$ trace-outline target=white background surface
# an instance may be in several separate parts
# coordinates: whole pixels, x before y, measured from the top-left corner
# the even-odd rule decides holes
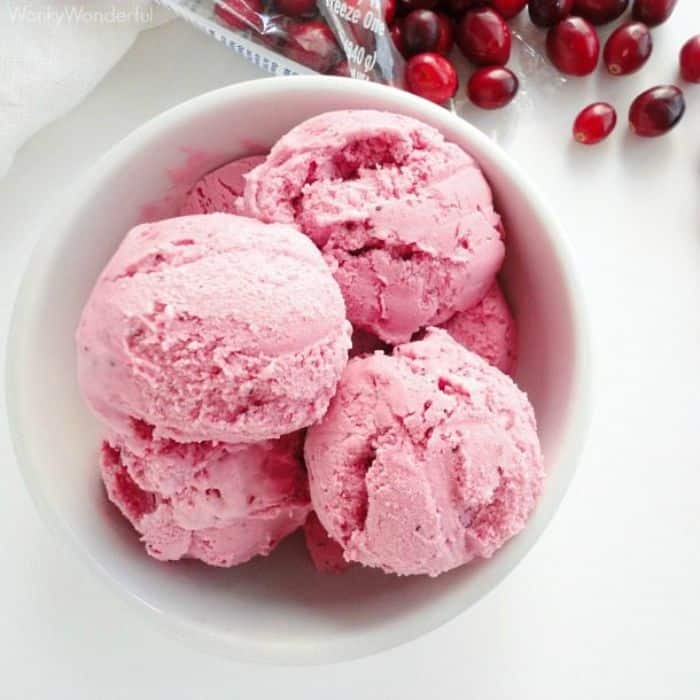
[[[528,557],[498,589],[445,627],[411,644],[365,660],[317,669],[248,666],[204,655],[158,633],[102,585],[40,522],[16,468],[4,420],[0,425],[0,451],[3,479],[0,489],[0,699],[182,698],[403,699],[462,697],[483,699],[700,698],[700,602],[700,456],[696,444],[700,406],[700,86],[687,87],[687,118],[669,137],[641,142],[626,133],[626,109],[632,97],[647,86],[676,79],[676,52],[686,38],[700,31],[700,7],[684,0],[670,23],[655,32],[656,48],[651,64],[638,76],[614,81],[603,76],[572,83],[524,113],[506,143],[513,157],[526,167],[552,203],[572,241],[587,298],[596,350],[596,403],[589,443],[570,491],[553,523]],[[0,181],[0,319],[3,366],[7,323],[19,277],[40,231],[50,235],[51,205],[74,179],[121,137],[162,110],[201,92],[262,74],[204,36],[178,22],[144,33],[127,56],[80,107],[36,136],[22,151],[6,179]],[[602,96],[620,107],[621,125],[607,144],[588,150],[569,142],[570,121],[581,106]]]

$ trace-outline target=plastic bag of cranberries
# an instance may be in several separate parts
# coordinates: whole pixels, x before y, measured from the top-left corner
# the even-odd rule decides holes
[[[160,0],[163,4],[261,67],[275,74],[289,74],[318,73],[358,78],[399,86],[403,85],[404,59],[391,40],[385,16],[392,19],[397,0],[194,0]]]
[[[507,141],[517,125],[519,112],[530,106],[537,91],[549,91],[564,80],[545,58],[544,36],[538,35],[527,0],[158,0],[173,11],[272,74],[318,73],[370,80],[400,87],[454,110],[498,140]],[[498,116],[493,111],[513,102],[517,105]],[[575,0],[560,0],[571,5]]]

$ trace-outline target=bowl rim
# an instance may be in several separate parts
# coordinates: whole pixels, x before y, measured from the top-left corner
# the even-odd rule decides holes
[[[392,626],[386,634],[374,629],[361,642],[343,647],[289,649],[286,645],[262,648],[223,634],[191,619],[164,612],[113,577],[98,558],[94,556],[43,493],[40,484],[38,467],[29,459],[28,440],[31,431],[24,430],[18,398],[21,391],[19,379],[23,347],[27,339],[27,320],[36,301],[32,280],[46,275],[63,238],[53,234],[57,224],[65,231],[83,203],[95,193],[107,177],[140,150],[142,144],[170,125],[185,122],[225,102],[274,93],[282,82],[286,91],[317,89],[347,90],[347,78],[320,76],[286,76],[249,80],[205,93],[181,103],[155,116],[131,132],[102,155],[66,192],[62,204],[52,207],[52,230],[41,231],[25,269],[15,300],[9,327],[5,373],[5,394],[9,427],[17,464],[32,499],[43,521],[62,543],[70,543],[80,560],[92,570],[123,600],[146,608],[162,630],[217,655],[239,660],[287,665],[304,665],[339,662],[371,655],[413,640],[439,627],[466,610],[501,583],[537,542],[557,511],[573,479],[587,436],[592,404],[590,334],[584,300],[569,244],[560,226],[527,174],[501,147],[470,123],[440,107],[408,93],[378,84],[355,80],[352,90],[362,90],[369,96],[393,91],[391,98],[399,112],[403,106],[429,123],[453,120],[467,142],[488,153],[491,159],[528,201],[541,222],[569,293],[574,349],[570,412],[566,421],[567,469],[560,468],[547,509],[528,529],[528,537],[516,537],[519,543],[507,564],[491,575],[476,596],[460,596],[440,608],[426,606],[403,625]]]

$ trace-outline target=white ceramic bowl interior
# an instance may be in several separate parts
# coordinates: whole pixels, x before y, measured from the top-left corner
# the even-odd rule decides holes
[[[341,78],[291,77],[260,80],[209,93],[171,110],[144,125],[101,159],[71,196],[35,252],[17,300],[8,355],[8,408],[19,463],[35,501],[53,529],[69,540],[106,579],[148,613],[199,646],[240,659],[286,663],[317,663],[363,656],[422,635],[464,610],[500,582],[535,542],[556,509],[572,477],[587,421],[587,351],[582,309],[562,234],[526,177],[493,142],[452,113],[396,89]],[[299,534],[288,539],[270,556],[230,570],[212,568],[193,561],[163,564],[147,557],[135,534],[104,498],[96,465],[100,428],[82,402],[77,388],[73,337],[80,311],[97,276],[127,231],[141,220],[174,213],[180,195],[200,174],[230,159],[264,151],[299,121],[325,111],[352,108],[385,109],[411,115],[433,125],[479,160],[492,186],[507,229],[508,250],[503,279],[517,317],[520,335],[520,358],[516,381],[528,392],[536,410],[549,477],[539,505],[527,527],[491,559],[468,565],[438,578],[390,576],[357,567],[342,576],[320,575],[312,569]]]

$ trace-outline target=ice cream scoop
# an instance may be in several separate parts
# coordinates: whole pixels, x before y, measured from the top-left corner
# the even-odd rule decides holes
[[[180,210],[180,215],[206,214],[213,213],[225,213],[240,214],[239,199],[244,189],[244,175],[265,160],[265,156],[250,156],[232,161],[202,177],[187,193]]]
[[[505,373],[512,374],[515,367],[517,356],[517,331],[515,322],[507,301],[497,281],[492,286],[481,301],[465,311],[458,312],[446,322],[441,325],[452,337],[465,347],[474,352]]]
[[[494,210],[490,188],[474,159],[434,129],[414,119],[396,114],[369,110],[329,112],[302,122],[279,140],[263,163],[248,173],[241,208],[246,214],[267,222],[295,223],[317,244],[332,267],[346,302],[349,321],[357,328],[373,333],[391,345],[406,341],[422,326],[440,323],[479,301],[492,283],[504,256],[499,216]]]
[[[100,457],[101,474],[109,498],[139,533],[148,553],[156,559],[171,560],[194,558],[215,566],[230,566],[242,563],[257,555],[268,555],[279,541],[302,525],[310,510],[305,478],[295,443],[297,437],[251,448],[208,444],[181,446],[174,444],[153,446],[145,458],[138,458],[120,443],[103,442]],[[173,491],[169,474],[173,461],[178,463],[177,473],[183,476],[183,486]],[[141,487],[144,482],[154,486],[162,476],[170,484],[162,493]]]
[[[488,557],[523,528],[540,494],[544,472],[534,413],[526,395],[502,372],[454,341],[445,331],[430,328],[424,339],[395,347],[392,355],[377,353],[350,360],[326,416],[308,431],[305,450],[312,502],[319,519],[331,537],[342,545],[345,559],[402,575],[423,574],[434,576],[480,557]]]
[[[169,438],[182,442],[205,440],[233,443],[265,440],[288,434],[315,422],[324,414],[347,360],[351,332],[340,291],[320,253],[309,239],[290,226],[267,224],[226,213],[175,218],[141,226],[131,230],[100,276],[85,307],[77,330],[78,374],[83,395],[100,418],[117,434],[127,434],[135,420],[154,426],[154,438]]]

